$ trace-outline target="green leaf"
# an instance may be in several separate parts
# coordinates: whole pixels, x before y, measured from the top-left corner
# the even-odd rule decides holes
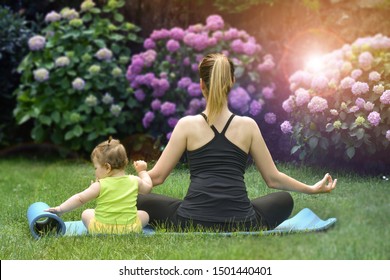
[[[71,131],[68,131],[65,135],[64,139],[67,140],[69,140],[75,137],[74,136],[73,130],[69,130]]]
[[[58,111],[54,111],[51,115],[52,120],[56,123],[59,123],[60,121],[60,115]]]
[[[38,116],[40,117],[38,118],[41,123],[44,124],[48,126],[51,124],[52,120],[50,117],[44,115],[40,115],[42,116]]]
[[[123,22],[124,18],[124,16],[118,13],[115,13],[114,16],[114,20],[118,22]]]
[[[297,146],[299,145],[295,146],[292,148],[290,153],[293,154],[297,152],[301,147],[302,146]]]
[[[355,136],[356,136],[358,140],[364,139],[363,138],[365,134],[365,130],[362,128],[358,128],[360,129],[357,129]]]
[[[326,128],[326,132],[332,132],[334,129],[334,127],[332,123],[327,123]]]
[[[74,130],[72,130],[75,137],[78,137],[82,135],[83,131],[82,127],[80,125],[76,125],[73,129]]]
[[[349,147],[346,151],[347,156],[351,159],[354,157],[355,153],[355,147]]]
[[[309,146],[310,146],[311,150],[313,150],[317,147],[319,139],[316,137],[311,137],[308,142]]]

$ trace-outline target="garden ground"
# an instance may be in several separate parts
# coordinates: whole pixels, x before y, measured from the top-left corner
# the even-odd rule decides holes
[[[175,260],[246,259],[297,260],[358,260],[390,260],[390,229],[388,225],[388,218],[390,213],[389,196],[390,181],[386,180],[379,176],[361,176],[355,173],[343,171],[332,171],[333,178],[338,178],[338,188],[330,194],[308,195],[293,193],[295,204],[293,215],[303,208],[310,208],[322,219],[337,217],[336,225],[325,232],[268,236],[242,236],[226,237],[188,234],[179,236],[173,235],[139,236],[140,235],[94,237],[90,236],[57,238],[51,237],[34,240],[29,231],[26,213],[29,204],[38,201],[43,201],[50,205],[58,204],[76,192],[80,191],[88,185],[94,174],[93,166],[87,161],[53,161],[15,158],[13,159],[0,159],[0,202],[2,206],[2,214],[0,218],[0,259],[5,260],[114,260],[134,259],[145,260]],[[185,166],[178,166],[164,184],[156,188],[156,192],[178,197],[184,197],[189,180],[189,173]],[[320,179],[327,170],[304,166],[297,166],[290,164],[277,164],[280,170],[304,182],[313,183]],[[249,196],[253,198],[270,192],[253,166],[249,166],[246,172],[245,179],[248,189]],[[83,209],[95,206],[92,202],[86,206],[64,215],[64,220],[79,220]]]

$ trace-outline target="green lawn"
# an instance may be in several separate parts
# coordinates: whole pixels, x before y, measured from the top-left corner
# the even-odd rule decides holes
[[[39,161],[31,159],[0,159],[0,201],[1,205],[0,228],[1,260],[42,259],[100,259],[104,260],[141,259],[147,260],[176,259],[191,259],[195,260],[214,259],[266,259],[285,260],[328,259],[332,260],[359,259],[369,260],[390,259],[390,181],[383,180],[380,176],[370,177],[344,171],[332,172],[333,177],[338,179],[337,189],[330,194],[316,195],[293,194],[295,201],[294,214],[306,207],[311,208],[322,220],[335,216],[338,220],[334,227],[325,232],[270,236],[241,236],[227,237],[204,235],[166,235],[144,236],[140,235],[116,236],[50,237],[34,240],[29,231],[26,212],[30,204],[37,201],[43,201],[50,205],[57,205],[73,194],[85,188],[94,177],[94,170],[90,162],[74,161]],[[180,197],[185,195],[189,180],[189,173],[185,167],[175,169],[163,186],[156,187],[155,192]],[[277,164],[280,170],[304,182],[313,183],[320,179],[328,170],[288,164]],[[266,186],[254,167],[248,167],[245,178],[251,198],[271,192]],[[63,216],[64,220],[79,220],[83,209],[95,206],[92,203]]]

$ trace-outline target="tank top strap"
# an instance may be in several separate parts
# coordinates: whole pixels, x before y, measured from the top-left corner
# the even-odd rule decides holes
[[[211,128],[215,134],[215,135],[219,134],[218,130],[213,126],[215,125],[211,125]],[[200,113],[200,116],[201,114],[206,121],[207,122],[208,122],[208,118],[207,117],[204,113]]]
[[[221,134],[224,135],[230,124],[232,120],[235,116],[235,114],[232,114],[225,125],[225,126],[222,131]]]

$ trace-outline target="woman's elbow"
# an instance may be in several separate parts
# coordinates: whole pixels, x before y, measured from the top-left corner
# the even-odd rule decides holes
[[[268,176],[265,178],[264,179],[267,186],[272,189],[278,189],[279,185],[280,185],[279,182],[278,177],[279,173],[274,175]]]

